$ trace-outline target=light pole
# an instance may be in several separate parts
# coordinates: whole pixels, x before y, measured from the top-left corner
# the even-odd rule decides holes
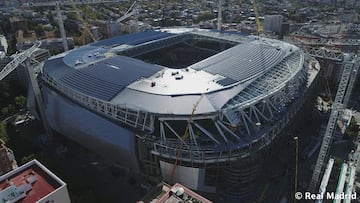
[[[297,178],[298,174],[298,138],[296,135],[294,138],[296,146],[295,161],[295,175],[294,179],[295,177],[294,186],[294,194],[297,192],[297,186],[298,176]],[[296,199],[294,195],[294,198],[294,203],[296,203]]]

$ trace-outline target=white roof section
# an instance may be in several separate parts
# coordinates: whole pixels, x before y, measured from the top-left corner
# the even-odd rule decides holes
[[[208,73],[204,71],[198,71],[190,68],[182,69],[172,69],[166,68],[149,78],[146,78],[135,82],[127,87],[131,89],[148,93],[162,95],[175,95],[198,94],[207,93],[218,90],[223,89],[223,86],[215,82],[224,78],[219,75],[215,75]]]

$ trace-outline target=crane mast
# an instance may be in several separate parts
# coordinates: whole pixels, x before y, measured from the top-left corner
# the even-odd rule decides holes
[[[257,25],[257,30],[258,34],[261,34],[263,30],[262,28],[262,24],[259,17],[259,14],[257,5],[256,0],[253,0],[253,9],[255,14],[255,18]]]
[[[169,180],[169,183],[172,184],[173,184],[173,179],[175,175],[176,169],[178,162],[179,159],[181,155],[183,146],[189,134],[188,131],[189,131],[190,123],[192,122],[193,118],[193,117],[198,106],[200,102],[204,96],[204,94],[201,95],[201,96],[194,105],[192,112],[189,118],[183,135],[179,146],[179,150],[177,152],[175,162],[173,166]]]
[[[41,65],[40,63],[34,60],[31,60],[31,56],[36,49],[41,46],[41,42],[37,41],[39,42],[35,42],[33,46],[26,50],[20,53],[15,55],[14,59],[10,62],[1,70],[0,75],[0,81],[3,79],[19,66],[21,64],[25,62],[25,64],[27,75],[33,90],[35,97],[37,103],[39,108],[38,109],[40,113],[41,119],[46,132],[48,142],[51,142],[53,135],[53,134],[47,120],[45,112],[45,107],[42,98],[39,86],[37,81],[36,76],[34,69],[35,66]]]

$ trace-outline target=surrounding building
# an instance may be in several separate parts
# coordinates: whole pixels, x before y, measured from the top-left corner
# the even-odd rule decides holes
[[[51,52],[51,54],[64,52],[64,50],[61,38],[53,38],[49,39],[44,39],[39,41],[41,41],[41,45],[40,48],[47,49]],[[17,50],[24,50],[30,48],[34,43],[34,41],[26,41],[28,42],[20,43],[18,42],[16,45]],[[67,41],[68,43],[69,49],[73,49],[75,45],[74,43],[74,39],[70,37],[67,37]]]
[[[8,48],[8,44],[6,39],[5,36],[1,35],[0,36],[0,60],[2,59],[6,56]]]
[[[15,159],[13,151],[5,146],[5,144],[0,138],[0,175],[2,175],[16,168],[17,168],[17,163]]]
[[[150,202],[151,203],[173,203],[177,202],[194,203],[211,203],[213,202],[205,198],[184,186],[178,183],[177,183],[172,186],[169,185],[163,182],[162,182],[155,188],[148,193],[142,200],[137,202],[138,203]]]
[[[278,35],[282,34],[283,27],[283,23],[284,19],[282,15],[266,15],[264,18],[263,30],[268,32],[272,32],[278,34]]]
[[[37,160],[33,160],[1,176],[0,177],[0,200],[3,202],[40,203],[71,203],[66,184],[39,162]]]

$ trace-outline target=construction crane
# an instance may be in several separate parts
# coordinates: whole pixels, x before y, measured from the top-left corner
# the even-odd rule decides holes
[[[257,25],[257,33],[258,35],[262,33],[263,30],[261,21],[260,20],[258,9],[257,5],[256,0],[253,0],[253,9],[255,14],[255,18]]]
[[[343,69],[338,88],[332,108],[331,112],[325,132],[319,153],[315,167],[309,187],[309,191],[315,192],[317,187],[320,176],[322,172],[325,160],[328,155],[332,140],[333,140],[333,134],[339,113],[343,108],[345,95],[350,95],[352,89],[355,82],[354,82],[357,76],[360,60],[356,57],[352,56],[348,54],[344,54],[343,61],[342,60],[343,65]]]
[[[176,158],[174,164],[172,168],[171,174],[169,180],[169,184],[173,185],[173,179],[175,175],[176,170],[179,159],[181,155],[183,146],[189,134],[188,132],[189,130],[190,125],[193,119],[193,117],[198,106],[204,96],[204,94],[201,95],[201,96],[194,105],[192,111],[188,120],[187,123],[184,133],[182,137],[181,142],[178,149],[176,156]]]
[[[332,103],[332,95],[328,80],[326,75],[323,76],[324,89],[326,94],[328,98],[330,103]]]
[[[217,30],[221,31],[222,23],[222,0],[219,0],[218,5],[218,17]]]
[[[136,6],[137,1],[134,1],[132,4],[125,13],[124,15],[116,20],[116,23],[119,23],[133,15],[137,14],[137,7],[136,9],[137,4]]]
[[[41,44],[41,42],[37,41],[39,42],[35,42],[33,46],[26,50],[15,55],[13,60],[10,62],[1,70],[0,75],[0,81],[3,79],[19,66],[21,64],[25,62],[26,71],[35,96],[35,98],[39,108],[38,109],[40,113],[41,119],[46,132],[48,142],[51,142],[53,135],[48,123],[44,109],[44,102],[43,102],[39,86],[37,81],[36,76],[34,69],[34,67],[40,65],[39,62],[35,61],[36,60],[31,60],[31,56],[35,51]]]
[[[97,41],[96,40],[93,34],[90,30],[89,27],[89,23],[85,20],[84,19],[80,13],[80,12],[74,1],[70,1],[72,2],[72,6],[74,9],[77,15],[77,17],[83,24],[83,30],[81,30],[82,34],[80,37],[81,40],[83,45],[86,44],[86,39],[85,41],[87,34],[88,34],[93,42]],[[87,14],[87,12],[84,13]]]
[[[270,184],[271,183],[266,183],[266,185],[264,186],[262,191],[258,198],[253,202],[255,203],[263,203],[265,199],[265,195],[269,188]]]

